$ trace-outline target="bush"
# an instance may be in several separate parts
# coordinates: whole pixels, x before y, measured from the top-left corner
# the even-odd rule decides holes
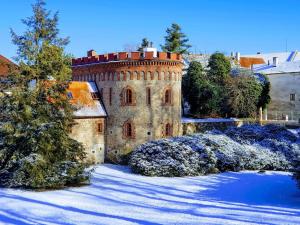
[[[199,154],[188,146],[181,143],[169,140],[158,140],[160,141],[155,141],[144,144],[137,148],[132,154],[129,163],[133,171],[133,172],[148,176],[165,176],[169,177],[178,176],[194,176],[202,174],[199,158]]]
[[[297,136],[293,134],[286,129],[278,126],[266,126],[262,127],[254,125],[250,125],[239,128],[231,128],[223,132],[215,130],[201,134],[197,134],[155,141],[148,143],[142,145],[133,151],[129,164],[134,172],[144,175],[151,176],[180,176],[205,174],[228,171],[253,170],[290,170],[296,164],[295,160],[295,156],[300,153],[299,144],[297,141]]]

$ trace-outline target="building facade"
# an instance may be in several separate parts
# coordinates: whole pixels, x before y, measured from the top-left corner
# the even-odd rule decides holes
[[[271,86],[270,94],[271,98],[271,102],[264,114],[264,119],[271,120],[278,120],[299,121],[300,117],[300,53],[297,51],[291,51],[293,52],[271,53],[266,54],[260,53],[253,55],[240,56],[240,54],[236,54],[236,58],[241,67],[250,69],[257,74],[265,74],[269,79]]]
[[[137,146],[148,141],[171,136],[176,136],[181,135],[182,131],[181,126],[181,84],[183,63],[179,54],[161,52],[157,52],[155,48],[147,49],[143,52],[122,52],[103,55],[97,55],[95,51],[89,51],[87,57],[74,59],[72,64],[73,74],[73,80],[78,81],[93,81],[97,84],[107,115],[107,120],[105,132],[106,140],[106,148],[107,154],[116,154],[121,155],[126,154],[131,151]]]
[[[70,133],[70,137],[82,143],[87,155],[86,161],[91,164],[103,163],[105,154],[105,134],[106,118],[107,114],[99,97],[99,93],[95,83],[91,82],[78,82],[74,81],[69,84],[67,95],[70,101],[77,109],[74,112],[74,124]]]

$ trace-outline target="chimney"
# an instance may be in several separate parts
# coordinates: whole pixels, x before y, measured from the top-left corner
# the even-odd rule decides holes
[[[236,52],[235,60],[236,59],[238,61],[240,61],[240,55],[241,57],[240,52]]]
[[[97,56],[97,54],[95,50],[89,50],[87,53],[87,55],[88,57]]]
[[[273,66],[276,67],[278,66],[279,62],[278,57],[273,57]]]

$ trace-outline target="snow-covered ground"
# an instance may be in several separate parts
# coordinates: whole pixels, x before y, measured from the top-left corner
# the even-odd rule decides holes
[[[289,173],[281,172],[271,172],[261,173],[245,171],[237,173],[231,172],[214,175],[197,177],[169,178],[147,177],[131,174],[127,167],[106,164],[96,167],[91,186],[78,187],[62,190],[43,192],[36,192],[7,189],[0,189],[0,224],[115,224],[125,225],[130,224],[300,224],[300,192],[297,188]]]

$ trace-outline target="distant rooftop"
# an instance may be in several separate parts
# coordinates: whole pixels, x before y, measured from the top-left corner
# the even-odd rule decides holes
[[[238,61],[239,61],[241,67],[248,68],[252,68],[253,72],[268,74],[287,73],[300,72],[300,53],[297,51],[292,51],[290,52],[268,53],[260,53],[253,55],[242,55],[240,56]]]
[[[14,65],[14,63],[5,57],[1,55],[0,56],[0,77],[7,77],[7,76],[9,72],[9,65]]]

